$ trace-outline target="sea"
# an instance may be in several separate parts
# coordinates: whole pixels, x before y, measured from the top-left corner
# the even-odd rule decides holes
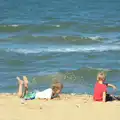
[[[39,90],[43,90],[51,86],[52,82],[56,79],[64,84],[63,93],[85,94],[93,94],[94,85],[96,81],[96,77],[98,72],[103,71],[107,74],[106,82],[111,83],[117,86],[117,91],[113,91],[112,89],[109,89],[109,92],[114,92],[112,93],[120,95],[120,0],[42,0],[18,0],[20,1],[12,0],[1,0],[0,7],[0,78],[0,93],[10,93],[17,92],[18,86],[18,82],[16,78],[18,76],[23,80],[22,76],[26,75],[29,80],[29,90],[31,91],[36,89]]]

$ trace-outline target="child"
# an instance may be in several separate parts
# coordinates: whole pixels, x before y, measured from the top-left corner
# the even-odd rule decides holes
[[[120,99],[109,94],[107,94],[107,87],[113,87],[111,88],[116,89],[116,85],[115,87],[114,85],[105,83],[106,77],[104,73],[103,72],[99,72],[101,73],[98,73],[97,77],[97,81],[95,85],[93,98],[95,102],[96,101],[103,101],[103,102],[115,100],[119,100]]]
[[[28,91],[28,80],[26,76],[23,76],[23,82],[18,76],[17,79],[19,84],[18,95],[20,98],[24,98],[26,100],[39,99],[37,98],[42,99],[48,99],[46,100],[51,99],[52,99],[56,97],[59,97],[60,92],[61,93],[63,87],[63,83],[62,85],[61,83],[56,81],[52,86],[52,87],[47,89],[43,91],[31,92],[30,94]],[[24,89],[25,89],[23,93],[23,86],[24,84]]]

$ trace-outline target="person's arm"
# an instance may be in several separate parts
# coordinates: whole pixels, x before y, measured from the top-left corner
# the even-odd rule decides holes
[[[59,94],[56,94],[52,95],[51,99],[58,98],[60,98]]]
[[[117,89],[115,85],[111,84],[107,84],[108,87],[111,87],[116,90]]]
[[[106,92],[103,92],[103,102],[106,102]]]

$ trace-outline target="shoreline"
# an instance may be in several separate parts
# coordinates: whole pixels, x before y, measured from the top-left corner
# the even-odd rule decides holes
[[[64,94],[64,93],[60,95],[61,98],[59,99],[68,99],[66,98],[70,99],[74,97],[81,97],[79,98],[83,97],[87,98],[87,97],[92,99],[92,95],[88,94],[74,94],[76,93]],[[5,96],[13,96],[18,97],[18,99],[23,99],[21,98],[20,98],[17,96],[17,93],[0,93],[0,97]],[[31,101],[36,100],[34,99],[32,100],[25,100],[27,101]],[[55,99],[56,100],[58,98],[55,98],[50,100],[54,100]]]
[[[88,94],[73,94],[75,93],[65,94],[64,93],[60,95],[60,100],[65,99],[70,99],[75,97],[79,97],[82,98],[80,97],[91,98],[92,100],[92,95]],[[17,93],[0,93],[0,97],[5,96],[11,96],[15,97],[13,96],[18,97],[18,99],[23,99],[21,98],[20,98],[17,96]],[[32,101],[37,99],[32,99],[34,100],[25,100],[28,101]],[[55,99],[50,99],[52,100],[56,100],[58,98],[53,98]]]

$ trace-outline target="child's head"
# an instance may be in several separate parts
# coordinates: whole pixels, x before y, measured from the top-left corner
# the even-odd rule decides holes
[[[97,81],[99,82],[100,81],[104,82],[106,78],[105,73],[103,72],[99,72],[97,76]]]
[[[54,94],[58,94],[61,93],[63,86],[63,84],[57,81],[55,81],[52,85],[52,89]]]

